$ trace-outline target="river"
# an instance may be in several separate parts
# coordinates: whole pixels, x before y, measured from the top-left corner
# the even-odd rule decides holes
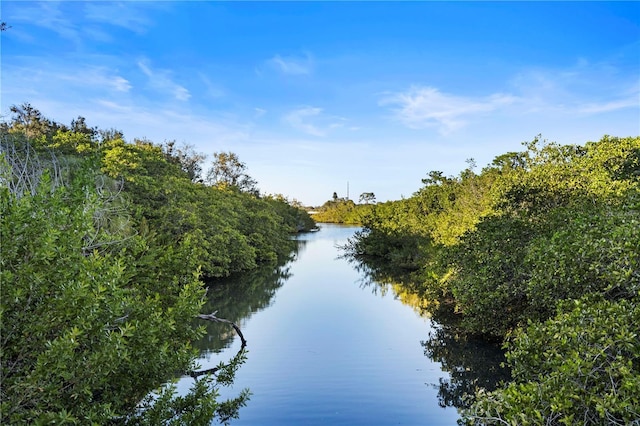
[[[429,318],[419,315],[414,308],[402,303],[391,290],[384,292],[384,287],[372,286],[354,266],[342,257],[339,248],[359,228],[346,226],[322,224],[319,232],[299,235],[299,248],[293,261],[276,271],[242,277],[211,289],[209,310],[218,310],[218,316],[238,322],[247,341],[247,361],[239,368],[233,387],[220,389],[222,398],[236,396],[241,389],[249,388],[252,394],[247,406],[240,409],[240,418],[231,422],[235,425],[454,425],[459,416],[454,406],[444,408],[439,390],[451,380],[450,374],[442,370],[442,365],[425,356],[425,343],[434,327]],[[241,346],[231,327],[220,324],[209,324],[209,337],[199,343],[202,353],[199,362],[203,368],[209,368],[232,357]]]

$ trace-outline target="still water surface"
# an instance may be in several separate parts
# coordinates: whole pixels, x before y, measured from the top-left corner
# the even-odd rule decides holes
[[[364,284],[364,277],[342,257],[339,248],[359,228],[324,224],[319,232],[301,235],[296,259],[279,272],[232,282],[211,291],[210,311],[218,310],[218,316],[232,320],[239,324],[248,342],[247,362],[239,368],[233,388],[221,390],[222,397],[235,397],[242,388],[249,388],[252,394],[247,406],[240,409],[240,419],[231,421],[234,425],[455,425],[459,416],[455,408],[441,408],[438,403],[438,384],[449,377],[438,364],[425,356],[422,341],[426,340],[432,327],[430,320],[420,316],[409,306],[403,305],[390,291],[385,293]],[[210,337],[201,343],[203,368],[210,368],[233,357],[241,347],[230,326],[220,332],[219,324],[211,324]]]

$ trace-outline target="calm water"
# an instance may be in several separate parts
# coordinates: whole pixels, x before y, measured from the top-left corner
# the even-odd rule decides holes
[[[454,425],[459,416],[455,408],[439,406],[438,389],[451,378],[439,365],[427,357],[422,342],[428,339],[432,323],[395,298],[392,292],[373,291],[376,287],[363,285],[363,277],[344,259],[336,246],[343,244],[358,228],[323,224],[320,232],[302,235],[296,259],[275,273],[256,274],[212,289],[208,309],[239,324],[248,342],[248,358],[238,371],[233,389],[221,389],[222,396],[234,397],[244,387],[253,392],[248,405],[240,410],[240,418],[231,422],[235,425]],[[229,359],[239,350],[240,341],[229,327],[209,324],[209,338],[201,343],[203,369]]]

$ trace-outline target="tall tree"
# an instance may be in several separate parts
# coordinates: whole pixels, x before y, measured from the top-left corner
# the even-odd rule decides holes
[[[30,140],[44,136],[51,136],[57,130],[64,127],[44,117],[42,113],[28,103],[24,103],[21,105],[11,105],[10,110],[13,115],[9,124],[3,123],[2,128],[12,132],[24,133]]]
[[[168,160],[173,163],[178,164],[193,182],[202,182],[202,164],[206,158],[205,154],[195,151],[195,148],[191,145],[187,144],[183,144],[177,147],[175,141],[168,141],[163,146],[163,150]]]
[[[246,192],[258,195],[257,182],[247,174],[247,167],[245,163],[241,162],[238,156],[232,152],[215,152],[212,166],[207,173],[206,182],[211,185],[223,188],[234,188],[242,192]]]
[[[374,203],[376,198],[374,193],[372,192],[365,192],[360,195],[359,200],[362,203],[368,204],[370,203]]]

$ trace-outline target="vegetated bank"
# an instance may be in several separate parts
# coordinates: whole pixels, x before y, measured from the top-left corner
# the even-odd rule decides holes
[[[189,394],[178,397],[173,386],[162,386],[178,374],[192,370],[198,351],[192,345],[205,331],[194,319],[204,306],[206,290],[200,278],[220,277],[288,257],[294,245],[290,234],[316,226],[308,214],[281,196],[261,196],[242,162],[232,153],[217,153],[207,174],[202,173],[203,156],[187,146],[177,147],[173,142],[160,145],[144,140],[126,141],[122,132],[89,127],[81,116],[68,126],[46,119],[39,111],[27,104],[10,108],[14,116],[0,127],[1,298],[1,345],[2,349],[0,423],[133,424],[209,424],[213,418],[224,421],[235,416],[248,398],[247,391],[228,401],[216,401],[216,386],[230,383],[242,356],[222,368],[217,375],[199,377]]]
[[[325,223],[336,223],[354,225],[362,225],[363,219],[369,215],[372,211],[374,204],[366,203],[356,204],[353,200],[346,198],[338,198],[337,196],[332,199],[327,201],[321,206],[313,209],[317,212],[313,215],[314,221]]]
[[[349,254],[381,274],[380,264],[412,272],[411,289],[429,302],[424,305],[435,315],[454,317],[454,335],[504,341],[513,378],[501,388],[493,391],[479,389],[462,413],[467,424],[632,424],[640,418],[640,137],[606,137],[580,146],[549,143],[536,138],[521,152],[510,152],[496,157],[492,163],[477,173],[473,162],[455,178],[433,170],[423,182],[424,186],[408,199],[377,204],[362,219],[363,231],[346,247]]]

